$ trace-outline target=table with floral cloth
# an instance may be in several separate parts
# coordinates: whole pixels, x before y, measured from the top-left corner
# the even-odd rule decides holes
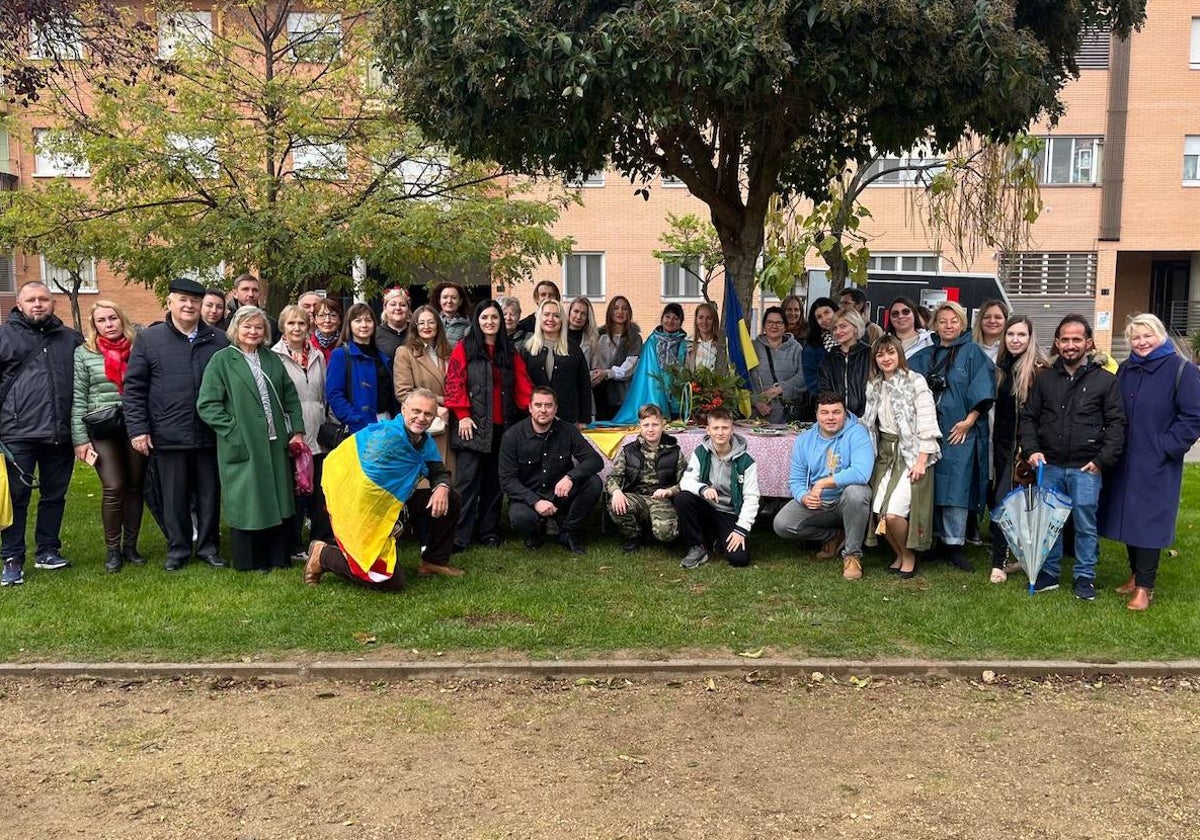
[[[750,429],[739,427],[734,430],[746,440],[748,451],[755,460],[758,468],[760,494],[765,497],[789,498],[788,480],[792,449],[797,435],[789,430],[776,435],[755,434]],[[582,433],[597,450],[604,461],[601,478],[606,478],[612,467],[612,459],[623,445],[633,440],[637,434],[637,430],[631,427],[626,429],[587,429]],[[688,457],[704,438],[704,428],[690,427],[681,431],[668,431],[678,440],[683,457]]]

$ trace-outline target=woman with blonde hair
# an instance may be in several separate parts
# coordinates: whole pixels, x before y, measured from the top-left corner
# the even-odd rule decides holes
[[[297,304],[283,307],[278,320],[280,340],[271,348],[279,357],[295,388],[300,401],[305,431],[305,440],[313,456],[314,468],[313,491],[311,495],[294,494],[295,518],[291,526],[289,554],[294,561],[306,555],[302,530],[305,517],[310,521],[310,540],[330,541],[333,537],[321,482],[326,452],[317,439],[318,430],[327,417],[328,409],[325,386],[326,363],[323,354],[312,346],[308,340],[312,322],[307,310]]]
[[[148,458],[132,447],[122,420],[100,422],[102,415],[120,416],[118,411],[124,390],[124,379],[135,335],[122,309],[110,300],[99,300],[92,305],[88,320],[86,342],[75,349],[71,430],[76,458],[94,466],[102,484],[101,514],[106,550],[105,570],[109,573],[119,572],[125,562],[140,566],[146,562],[137,549],[143,512],[143,487]]]
[[[1021,408],[1028,398],[1034,379],[1049,367],[1045,354],[1038,346],[1033,322],[1027,317],[1013,316],[1005,323],[1004,338],[996,363],[997,392],[992,435],[993,475],[992,502],[998,504],[1014,487],[1014,468],[1018,462],[1025,464],[1025,458],[1019,453],[1017,426]],[[991,529],[991,565],[990,582],[998,584],[1007,581],[1006,563],[1008,554],[1008,544],[1002,530],[994,524]]]
[[[545,300],[537,307],[533,333],[521,354],[533,386],[551,387],[557,395],[558,419],[584,427],[592,421],[592,403],[590,370],[581,348],[570,344],[564,322],[564,307],[559,301]]]
[[[973,571],[973,566],[964,554],[969,511],[981,511],[986,503],[989,479],[988,440],[988,412],[995,398],[996,386],[994,366],[983,350],[971,340],[964,309],[954,301],[943,301],[933,311],[933,323],[937,338],[935,345],[919,351],[909,361],[909,368],[924,375],[934,396],[943,443],[941,457],[935,467],[935,534],[944,546],[946,560],[961,571]]]
[[[1119,368],[1117,376],[1126,415],[1125,444],[1116,466],[1104,475],[1098,512],[1099,535],[1125,543],[1131,576],[1116,591],[1131,596],[1126,608],[1139,612],[1149,607],[1153,596],[1161,551],[1173,544],[1180,501],[1184,457],[1200,436],[1200,370],[1177,352],[1161,320],[1148,313],[1131,317],[1125,331],[1132,354]]]
[[[829,351],[819,370],[818,377],[819,385],[818,392],[832,392],[841,395],[847,411],[861,417],[865,407],[867,382],[872,355],[870,347],[863,339],[867,332],[867,321],[854,307],[844,306],[835,313],[833,324],[833,333],[838,346]]]
[[[699,303],[694,312],[694,332],[688,344],[685,362],[687,369],[695,371],[697,367],[704,367],[723,373],[728,367],[728,356],[721,330],[718,310],[715,305],[709,302]]]
[[[870,377],[866,385],[865,408],[861,419],[875,443],[877,455],[871,481],[873,509],[881,524],[877,532],[884,535],[896,555],[889,569],[906,579],[916,575],[916,551],[928,549],[932,543],[933,493],[934,478],[929,469],[939,458],[941,433],[932,394],[924,378],[907,367],[902,340],[892,335],[886,335],[876,342],[870,360]]]
[[[975,343],[980,346],[991,361],[995,362],[1003,345],[1007,319],[1010,317],[1009,307],[1002,301],[995,298],[984,302],[979,308],[972,330],[972,336]]]

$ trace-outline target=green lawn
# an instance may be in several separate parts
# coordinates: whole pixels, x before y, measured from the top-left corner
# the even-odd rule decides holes
[[[1187,467],[1176,558],[1164,560],[1155,605],[1145,614],[1129,613],[1111,589],[1128,575],[1122,547],[1104,542],[1099,574],[1100,595],[1095,603],[1078,602],[1067,589],[1030,598],[1019,574],[1004,586],[989,585],[983,548],[973,550],[979,571],[969,576],[940,564],[930,565],[912,582],[885,575],[883,554],[868,555],[865,579],[856,585],[840,579],[840,563],[820,562],[775,538],[764,520],[751,539],[756,563],[743,571],[718,562],[686,574],[678,565],[679,550],[649,549],[631,558],[620,553],[615,536],[594,537],[588,555],[580,560],[553,545],[531,554],[511,540],[498,550],[475,549],[455,561],[469,571],[463,579],[411,578],[407,594],[386,595],[365,591],[328,576],[318,589],[302,586],[300,568],[264,576],[190,565],[177,574],[163,573],[159,561],[112,576],[104,574],[98,484],[92,469],[77,469],[68,504],[64,551],[76,564],[64,572],[39,572],[27,564],[26,585],[0,590],[0,661],[86,660],[91,661],[321,657],[363,655],[363,638],[374,636],[373,656],[414,649],[425,655],[496,650],[542,658],[576,658],[620,652],[646,658],[682,651],[722,655],[763,648],[766,655],[794,656],[978,658],[1174,659],[1196,657],[1200,628],[1200,572],[1196,567],[1200,467]],[[148,517],[142,552],[161,559],[164,541]],[[402,562],[415,566],[412,543],[402,543]]]

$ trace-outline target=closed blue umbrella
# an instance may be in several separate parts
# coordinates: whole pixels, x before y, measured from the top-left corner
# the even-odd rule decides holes
[[[1013,553],[1029,580],[1029,593],[1033,594],[1037,577],[1051,549],[1057,540],[1072,510],[1071,500],[1058,492],[1042,485],[1043,468],[1039,465],[1037,485],[1016,488],[1006,495],[992,513],[992,526],[1001,528]]]

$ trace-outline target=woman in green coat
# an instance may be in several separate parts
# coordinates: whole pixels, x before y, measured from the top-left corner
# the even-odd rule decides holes
[[[230,527],[233,568],[265,572],[288,566],[288,538],[294,513],[293,470],[287,447],[292,441],[304,442],[302,406],[295,388],[280,359],[265,344],[268,330],[266,313],[255,306],[238,307],[227,332],[231,345],[215,353],[205,371],[196,407],[201,418],[216,432],[218,462],[226,522]]]

